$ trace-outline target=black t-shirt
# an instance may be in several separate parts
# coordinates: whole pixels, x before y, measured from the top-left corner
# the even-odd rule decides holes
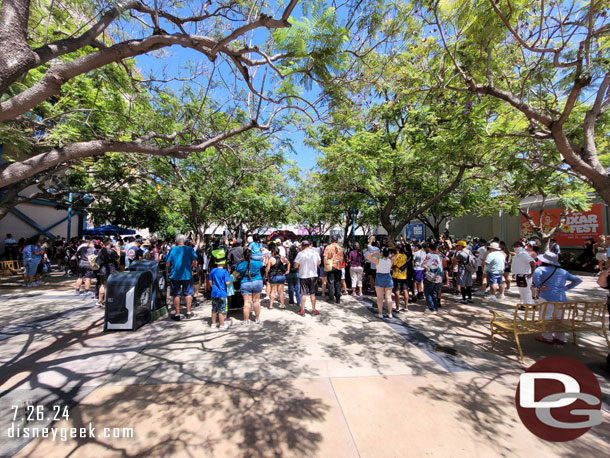
[[[98,255],[98,259],[100,263],[99,275],[110,275],[118,270],[118,265],[120,258],[119,254],[114,250],[109,248],[104,247],[100,251]]]
[[[88,260],[88,256],[95,253],[95,249],[86,245],[83,245],[78,248],[76,255],[79,267],[83,268],[90,269],[91,267]]]
[[[142,260],[144,255],[144,250],[140,247],[135,246],[137,247],[134,248],[135,252],[135,256],[133,260]]]
[[[287,258],[289,262],[290,266],[290,273],[298,273],[298,268],[294,266],[294,261],[299,252],[296,246],[291,246],[287,254]]]

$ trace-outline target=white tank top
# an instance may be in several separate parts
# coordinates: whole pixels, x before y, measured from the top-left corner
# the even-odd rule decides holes
[[[392,262],[390,258],[381,258],[377,266],[377,273],[380,274],[388,274],[391,272]]]

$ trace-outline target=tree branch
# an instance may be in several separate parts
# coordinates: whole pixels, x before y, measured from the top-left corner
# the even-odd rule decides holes
[[[269,29],[286,28],[290,27],[288,20],[294,9],[298,3],[298,0],[291,0],[285,9],[281,18],[277,20],[270,16],[261,13],[258,18],[254,21],[239,27],[217,43],[211,50],[210,54],[214,56],[222,49],[231,42],[250,31],[260,27],[264,27]]]
[[[205,36],[181,34],[156,34],[137,40],[128,40],[80,57],[69,62],[63,62],[52,66],[40,81],[18,94],[0,103],[0,121],[10,120],[30,110],[51,96],[59,93],[63,84],[75,77],[113,62],[118,62],[124,59],[133,57],[166,47],[177,45],[195,50],[204,54],[213,62],[220,51],[227,54],[250,86],[250,81],[247,69],[248,63],[252,62],[241,49],[234,50],[228,47],[229,43],[248,31],[263,27],[270,29],[290,26],[287,19],[297,3],[297,0],[292,0],[279,20],[263,15],[253,21],[238,28],[219,42]],[[92,30],[91,34],[104,29],[112,18],[118,14],[119,9],[112,9]],[[69,42],[72,47],[79,49],[77,42],[84,46],[91,35],[84,35]],[[124,4],[136,9],[141,8],[139,2],[130,1]],[[52,47],[41,53],[48,57],[53,55],[53,49],[58,50]],[[23,68],[20,67],[18,76],[23,74]],[[0,82],[3,82],[2,73],[0,69]],[[28,63],[29,68],[37,64]]]
[[[170,135],[163,135],[151,133],[132,141],[94,140],[76,143],[67,146],[42,153],[23,161],[8,164],[0,170],[0,188],[19,181],[25,177],[38,173],[60,163],[84,157],[101,155],[110,152],[146,153],[151,155],[185,157],[190,153],[203,151],[220,143],[225,140],[254,128],[264,129],[264,126],[260,126],[253,120],[247,123],[203,141],[187,145],[172,145],[164,147],[146,143],[146,141],[157,138],[164,139],[175,138],[174,134]]]

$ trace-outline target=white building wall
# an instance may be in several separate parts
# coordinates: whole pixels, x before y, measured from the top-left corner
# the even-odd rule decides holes
[[[20,211],[36,222],[40,227],[47,228],[67,216],[67,210],[59,210],[53,207],[44,205],[26,203],[16,206],[16,209]],[[4,239],[7,233],[13,234],[13,239],[18,240],[22,237],[27,238],[36,235],[39,231],[12,213],[9,212],[4,218],[0,220],[0,253],[4,253]],[[66,220],[49,230],[50,234],[66,237],[67,231],[68,221]],[[79,218],[73,212],[71,228],[71,237],[78,236],[78,228]]]
[[[492,216],[485,216],[467,215],[455,218],[450,225],[450,234],[457,239],[464,239],[468,237],[477,237],[489,240],[496,236],[510,245],[521,237],[521,220],[520,216],[508,215],[504,213]]]

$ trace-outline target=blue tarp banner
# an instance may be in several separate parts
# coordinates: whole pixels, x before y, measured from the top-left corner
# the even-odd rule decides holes
[[[118,227],[114,225],[108,225],[100,227],[97,228],[87,229],[83,231],[84,235],[94,236],[103,235],[133,235],[137,231]]]
[[[421,241],[425,241],[425,226],[422,222],[418,224],[409,224],[407,227],[407,239],[413,239]]]

